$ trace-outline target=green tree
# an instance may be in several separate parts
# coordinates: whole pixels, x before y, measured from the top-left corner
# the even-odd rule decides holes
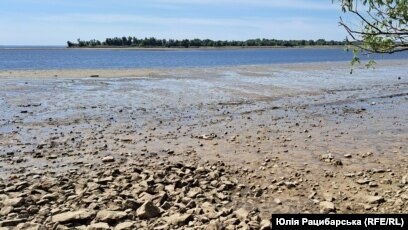
[[[350,16],[352,20],[346,20],[340,17],[340,25],[343,26],[349,35],[349,44],[355,47],[353,50],[355,54],[351,64],[361,61],[358,57],[358,52],[373,53],[386,53],[390,54],[404,51],[408,51],[408,0],[338,0],[341,5],[343,11],[346,15]],[[351,21],[357,19],[359,24],[351,23]],[[367,65],[373,65],[372,60]]]

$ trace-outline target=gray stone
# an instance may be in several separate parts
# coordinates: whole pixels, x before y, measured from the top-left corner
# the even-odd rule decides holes
[[[326,201],[323,201],[322,203],[321,201],[319,205],[321,209],[321,212],[326,213],[332,212],[335,211],[335,207],[334,203]]]
[[[245,210],[247,209],[241,208],[236,211],[235,212],[236,217],[242,221],[244,221],[249,215],[249,211]]]
[[[71,222],[75,221],[88,220],[92,219],[95,215],[96,214],[95,211],[83,209],[82,210],[65,212],[63,213],[57,214],[53,216],[52,215],[51,222],[56,223],[62,223]]]
[[[408,182],[408,174],[407,174],[403,176],[401,182],[403,185],[407,184]]]
[[[385,202],[385,201],[384,197],[380,196],[367,196],[366,199],[369,204],[379,204]]]
[[[39,230],[41,229],[41,225],[37,223],[32,223],[28,222],[30,223],[21,223],[17,225],[16,230]]]
[[[102,161],[105,163],[113,162],[116,160],[111,156],[107,156],[103,158],[102,157]]]
[[[6,216],[13,211],[14,208],[11,206],[7,206],[3,207],[0,211],[0,216]]]
[[[26,219],[14,219],[12,220],[8,220],[0,221],[0,227],[12,227],[17,226],[17,225],[26,221]]]
[[[142,206],[138,208],[136,212],[136,216],[142,219],[147,219],[156,217],[160,216],[160,209],[154,205],[153,204],[151,201],[146,201]]]
[[[20,198],[10,198],[3,201],[3,205],[6,206],[18,207],[18,206],[22,205],[24,201],[23,198],[19,197]]]
[[[110,228],[108,224],[106,223],[95,223],[93,224],[92,224],[88,226],[87,226],[86,230],[109,230]]]
[[[136,228],[134,226],[136,225],[132,222],[124,222],[122,223],[121,223],[117,225],[116,224],[115,230],[131,230]]]
[[[168,217],[162,218],[169,224],[180,226],[183,226],[187,224],[188,224],[189,221],[193,220],[193,216],[190,214],[186,214],[182,215],[178,213],[177,213],[173,215]]]
[[[122,219],[127,216],[127,213],[125,212],[119,211],[115,211],[101,210],[103,211],[99,211],[96,216],[96,220],[104,222],[114,221],[118,221],[118,220]]]
[[[263,219],[260,224],[261,228],[260,226],[260,230],[270,230],[272,229],[272,225],[271,221],[267,219]]]
[[[324,197],[325,201],[332,202],[334,199],[333,195],[329,193],[323,193],[323,199]]]

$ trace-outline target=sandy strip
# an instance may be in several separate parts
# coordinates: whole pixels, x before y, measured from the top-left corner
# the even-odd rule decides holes
[[[263,72],[275,72],[283,69],[288,70],[298,71],[319,70],[326,71],[338,69],[343,69],[347,73],[350,71],[350,66],[348,62],[328,62],[326,63],[311,63],[289,64],[258,65],[215,67],[208,67],[174,68],[170,69],[164,68],[146,68],[124,69],[60,69],[38,70],[0,70],[0,78],[36,78],[40,79],[51,78],[87,78],[95,75],[101,78],[134,77],[150,77],[165,76],[171,74],[195,74],[213,72],[240,71],[244,71],[256,73]],[[384,60],[378,62],[375,68],[388,67],[402,67],[408,65],[408,60]],[[353,67],[356,69],[364,69],[365,67],[361,65]]]

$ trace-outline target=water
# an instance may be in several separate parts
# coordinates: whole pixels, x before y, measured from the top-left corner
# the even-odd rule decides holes
[[[0,48],[0,70],[29,70],[52,69],[100,69],[147,68],[201,67],[212,67],[223,66],[277,64],[288,63],[328,62],[341,61],[350,61],[352,54],[341,49],[303,49],[299,48],[279,49],[210,50],[170,50],[166,51],[160,50],[126,50],[112,49],[98,50],[82,49],[84,50],[55,48],[30,49]],[[408,52],[389,55],[379,55],[368,57],[371,59],[408,59]]]

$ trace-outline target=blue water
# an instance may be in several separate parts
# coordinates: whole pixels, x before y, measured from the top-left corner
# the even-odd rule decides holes
[[[280,49],[261,49],[227,50],[191,50],[161,51],[153,50],[149,51],[137,50],[96,50],[58,49],[53,48],[49,49],[0,49],[0,70],[15,70],[64,69],[86,69],[101,68],[106,69],[137,68],[158,68],[191,67],[210,67],[240,65],[252,65],[294,63],[323,62],[344,61],[350,61],[352,54],[341,49],[302,49],[298,48]],[[408,59],[408,52],[389,55],[382,55],[370,56],[369,59]]]

